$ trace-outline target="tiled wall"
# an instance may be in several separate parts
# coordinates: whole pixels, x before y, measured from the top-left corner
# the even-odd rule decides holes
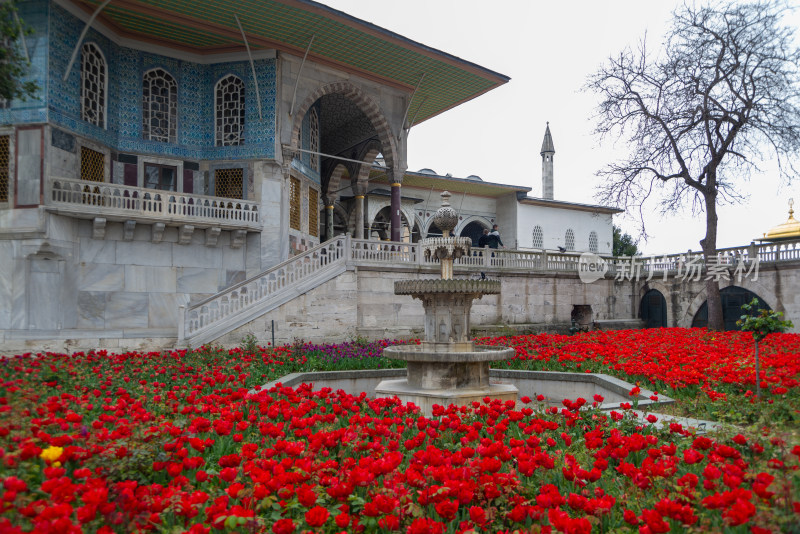
[[[63,76],[84,23],[57,5],[39,1],[24,3],[21,14],[36,31],[33,73],[41,86],[47,88],[48,109],[33,106],[23,109],[15,102],[12,110],[0,110],[0,122],[42,122],[46,120],[119,151],[157,154],[197,160],[206,159],[230,159],[273,158],[275,150],[276,61],[272,59],[257,60],[255,64],[264,118],[260,120],[255,99],[256,93],[249,64],[245,61],[203,65],[120,47],[91,28],[84,42],[96,42],[106,58],[109,74],[107,128],[101,128],[83,121],[80,116],[80,53],[65,82]],[[145,71],[158,67],[165,68],[178,82],[178,139],[176,144],[142,140],[141,100],[142,96],[141,80]],[[233,147],[216,147],[214,135],[213,93],[216,82],[226,74],[236,74],[246,83],[245,145]],[[49,70],[44,74],[48,60],[45,48],[49,40]]]
[[[47,120],[45,101],[47,61],[48,24],[49,2],[45,0],[37,0],[22,3],[18,7],[19,18],[34,32],[24,38],[31,63],[26,80],[35,80],[39,87],[35,96],[22,101],[14,100],[8,109],[0,109],[0,124],[41,123]]]

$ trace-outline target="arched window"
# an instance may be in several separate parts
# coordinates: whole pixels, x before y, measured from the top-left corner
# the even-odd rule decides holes
[[[598,240],[597,235],[595,231],[591,231],[589,235],[589,251],[595,253],[599,252],[598,251]]]
[[[541,226],[537,225],[533,228],[532,248],[544,249],[543,231]]]
[[[106,124],[107,64],[99,47],[93,43],[85,43],[82,48],[81,69],[81,113],[82,119],[101,128],[105,128]]]
[[[309,121],[310,139],[309,150],[313,152],[310,159],[310,168],[315,171],[319,171],[319,164],[320,156],[314,152],[319,152],[320,143],[319,126],[319,118],[316,108],[309,110]]]
[[[235,146],[244,144],[245,102],[245,89],[244,82],[236,76],[231,74],[221,79],[217,84],[215,90],[216,145],[217,146]]]
[[[143,77],[143,97],[142,101],[143,139],[163,142],[176,143],[177,139],[176,131],[177,127],[177,83],[174,77],[160,67],[146,72]]]
[[[572,229],[567,229],[565,236],[565,248],[569,251],[575,251],[575,238],[574,233]]]

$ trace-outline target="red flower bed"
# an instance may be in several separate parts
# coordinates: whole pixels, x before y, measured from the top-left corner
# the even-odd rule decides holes
[[[717,333],[699,329],[664,328],[628,331],[593,332],[571,336],[546,334],[477,339],[484,344],[516,347],[516,361],[509,364],[515,367],[584,372],[606,372],[628,379],[638,379],[679,393],[683,389],[694,395],[700,388],[713,398],[723,398],[728,393],[743,393],[755,386],[754,345],[751,333],[733,332]],[[772,334],[760,344],[762,372],[762,388],[770,388],[773,394],[781,394],[800,385],[800,336],[796,334]]]
[[[104,353],[8,358],[0,367],[0,532],[22,532],[381,532],[614,531],[665,532],[670,530],[779,532],[800,522],[798,466],[800,447],[773,435],[713,439],[694,435],[674,423],[662,431],[619,410],[607,416],[581,398],[550,409],[523,399],[519,405],[488,400],[470,408],[438,410],[431,419],[421,416],[412,405],[337,392],[282,388],[251,394],[247,391],[287,365],[292,353],[246,355],[237,350],[228,352],[111,355]],[[615,341],[644,349],[638,332],[613,333]],[[637,351],[613,363],[625,366]],[[536,340],[522,347],[530,355]]]

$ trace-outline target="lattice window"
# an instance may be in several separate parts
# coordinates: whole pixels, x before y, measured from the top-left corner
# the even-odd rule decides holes
[[[313,152],[310,156],[310,168],[314,171],[319,171],[319,155],[315,153],[319,151],[320,146],[319,121],[317,110],[312,108],[309,113],[309,123],[310,137],[309,150]]]
[[[81,93],[82,119],[99,127],[105,127],[107,83],[107,64],[99,48],[93,43],[85,43],[82,48],[82,63],[81,76],[82,80]]]
[[[234,146],[244,144],[245,104],[245,86],[243,81],[235,75],[228,75],[217,83],[215,92],[216,146]]]
[[[318,191],[312,188],[309,188],[308,193],[308,212],[309,234],[315,237],[319,237],[320,234],[319,229],[319,211],[318,200],[319,196]]]
[[[289,187],[289,218],[290,228],[297,230],[301,230],[301,197],[300,182],[298,179],[291,177]]]
[[[589,235],[589,248],[590,252],[597,253],[598,251],[598,239],[597,234],[595,231],[591,231]]]
[[[145,73],[143,77],[143,138],[148,140],[175,143],[177,138],[176,132],[177,124],[177,82],[169,73],[162,69],[158,68]]]
[[[575,240],[574,233],[572,229],[567,229],[565,236],[565,248],[569,251],[575,250]]]
[[[215,170],[215,195],[221,197],[243,199],[243,168],[232,168],[230,169],[219,169]]]
[[[91,149],[84,146],[81,149],[80,176],[82,180],[96,182],[104,182],[104,178],[105,158],[103,153]]]
[[[0,136],[0,202],[9,202],[9,185],[10,181],[9,174],[10,152],[10,136]]]
[[[533,245],[532,243],[533,248],[544,248],[543,237],[543,231],[541,226],[536,225],[533,230]]]

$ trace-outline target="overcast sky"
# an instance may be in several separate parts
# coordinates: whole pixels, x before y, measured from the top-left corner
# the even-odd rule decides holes
[[[541,158],[539,153],[547,120],[549,121],[556,152],[554,160],[554,197],[559,200],[596,204],[595,187],[600,183],[594,172],[624,153],[610,142],[601,143],[592,134],[597,96],[580,91],[588,75],[611,55],[636,44],[646,35],[649,47],[661,44],[676,1],[625,0],[553,2],[513,0],[320,0],[327,5],[453,55],[511,77],[507,84],[412,128],[408,141],[408,168],[415,171],[427,166],[442,175],[448,173],[461,178],[475,173],[487,181],[533,187],[531,195],[541,196]],[[787,199],[793,196],[800,206],[800,175],[789,184],[779,182],[775,168],[767,164],[762,172],[739,184],[748,198],[738,205],[720,207],[718,243],[720,247],[743,245],[787,219]],[[649,239],[639,246],[648,253],[680,252],[699,249],[699,241],[705,234],[705,215],[688,209],[666,218],[652,212],[644,218]],[[615,222],[633,235],[638,235],[638,214],[615,215]],[[796,12],[793,19],[800,28],[800,13]]]

